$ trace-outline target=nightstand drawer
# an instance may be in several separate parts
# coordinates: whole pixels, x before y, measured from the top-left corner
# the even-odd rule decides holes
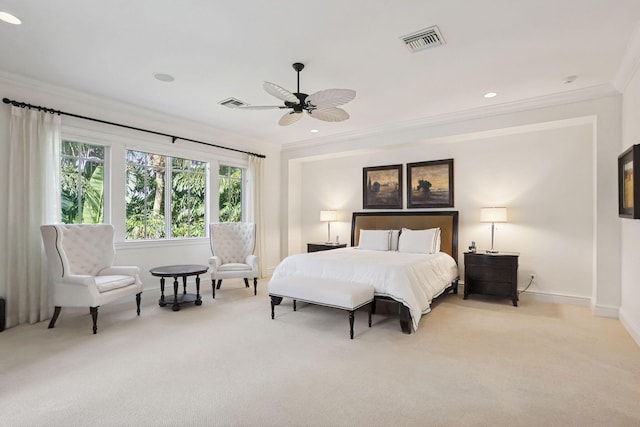
[[[503,267],[497,267],[493,268],[489,266],[479,265],[477,266],[465,264],[465,268],[469,268],[468,277],[472,280],[501,282],[510,283],[513,279],[513,269],[511,266]]]
[[[508,255],[502,255],[504,256],[496,255],[474,254],[465,254],[465,265],[492,268],[512,268],[514,264],[517,265],[517,258],[519,257]]]

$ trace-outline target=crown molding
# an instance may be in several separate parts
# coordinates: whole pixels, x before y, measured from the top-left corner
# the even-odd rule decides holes
[[[332,136],[323,138],[317,138],[283,144],[282,152],[312,148],[333,143],[344,143],[358,138],[378,136],[403,131],[420,129],[470,120],[482,119],[495,116],[586,101],[607,97],[620,95],[620,93],[613,85],[605,84],[544,96],[503,103],[491,106],[461,111],[390,124]]]
[[[98,119],[124,123],[132,126],[141,127],[140,123],[150,123],[156,131],[172,134],[176,133],[176,129],[180,130],[181,136],[202,139],[205,134],[207,139],[213,143],[249,151],[279,151],[279,145],[274,145],[226,130],[214,127],[205,123],[171,115],[165,113],[97,95],[51,84],[0,70],[0,88],[4,93],[0,94],[2,98],[13,98],[18,101],[47,107],[71,113],[89,116],[99,115]],[[75,111],[71,109],[80,109],[83,111]],[[56,105],[47,105],[52,103]]]
[[[624,56],[620,66],[613,81],[613,85],[619,92],[624,92],[632,79],[640,67],[640,24],[638,24],[626,48]]]

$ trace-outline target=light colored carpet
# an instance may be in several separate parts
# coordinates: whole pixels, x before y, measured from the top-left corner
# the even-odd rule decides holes
[[[517,309],[507,301],[476,296],[465,302],[460,295],[445,295],[422,320],[416,334],[402,335],[397,318],[390,315],[374,315],[374,326],[368,329],[365,312],[357,312],[354,341],[348,338],[348,318],[345,312],[300,303],[295,313],[289,299],[276,308],[276,320],[271,320],[265,280],[260,283],[257,297],[239,281],[226,281],[214,301],[206,284],[202,307],[190,305],[177,312],[157,306],[158,293],[145,292],[141,316],[137,319],[133,300],[101,307],[97,335],[92,335],[88,309],[63,309],[55,329],[47,330],[47,322],[16,327],[0,333],[0,426],[197,426],[220,425],[257,426],[394,426],[640,426],[640,350],[617,320],[594,317],[587,308],[537,302],[524,295]]]

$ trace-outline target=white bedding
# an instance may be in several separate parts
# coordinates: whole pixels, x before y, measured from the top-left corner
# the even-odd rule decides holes
[[[306,277],[321,278],[372,284],[375,289],[375,295],[389,297],[403,304],[409,308],[413,324],[413,330],[417,329],[422,314],[429,313],[431,301],[445,290],[458,276],[458,268],[453,258],[445,253],[425,254],[403,253],[392,251],[380,251],[351,248],[338,249],[293,255],[286,258],[276,267],[271,279],[273,281],[283,277],[298,277],[302,279]],[[304,286],[304,280],[300,280],[300,286]]]

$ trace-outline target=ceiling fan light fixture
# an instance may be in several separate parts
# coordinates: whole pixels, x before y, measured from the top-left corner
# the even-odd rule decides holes
[[[311,95],[301,92],[300,87],[300,73],[304,68],[304,64],[297,62],[291,65],[297,73],[297,92],[291,92],[273,83],[265,81],[262,86],[266,92],[283,101],[284,105],[280,106],[252,106],[240,107],[240,109],[250,109],[254,110],[265,109],[291,109],[291,111],[282,116],[278,123],[282,126],[286,126],[296,122],[302,117],[302,113],[306,111],[311,117],[324,121],[335,122],[346,120],[351,116],[344,110],[336,107],[351,101],[356,97],[356,91],[349,89],[330,89],[319,91]]]

